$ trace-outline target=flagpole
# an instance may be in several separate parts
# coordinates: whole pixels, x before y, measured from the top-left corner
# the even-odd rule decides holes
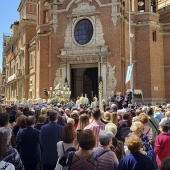
[[[133,37],[131,27],[131,14],[132,0],[129,0],[129,47],[130,61],[130,65],[131,67],[133,63],[132,58],[132,39]],[[132,97],[131,100],[131,101],[134,106],[133,95],[134,95],[133,92],[133,68],[132,68],[130,80],[130,88],[132,96],[130,97]]]

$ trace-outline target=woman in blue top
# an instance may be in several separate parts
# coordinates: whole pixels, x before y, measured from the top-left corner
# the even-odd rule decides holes
[[[144,125],[140,122],[134,122],[130,128],[130,130],[133,132],[128,135],[129,136],[130,134],[134,134],[138,136],[139,136],[142,141],[142,143],[140,151],[141,153],[147,156],[151,159],[152,158],[154,154],[152,146],[147,135],[143,134],[144,129]],[[130,152],[127,146],[126,145],[125,143],[124,150],[125,148],[125,153],[126,155],[130,153]]]
[[[146,155],[142,154],[140,150],[141,148],[142,142],[140,138],[136,135],[132,134],[127,137],[126,137],[125,141],[126,145],[128,148],[130,152],[130,154],[121,159],[118,166],[118,170],[154,170],[154,167],[152,163],[151,159],[149,159]]]

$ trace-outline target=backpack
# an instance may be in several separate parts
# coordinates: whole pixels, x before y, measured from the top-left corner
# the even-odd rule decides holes
[[[6,163],[4,167],[1,168],[1,170],[6,170],[7,166],[8,168],[9,163]]]
[[[67,160],[69,152],[74,151],[74,152],[77,150],[73,147],[70,148],[69,147],[61,158],[60,157],[59,164],[62,166],[67,166],[68,165]]]
[[[132,132],[130,129],[130,127],[121,127],[121,132],[120,133],[121,137],[121,141],[124,142],[126,137],[128,136],[128,134]]]

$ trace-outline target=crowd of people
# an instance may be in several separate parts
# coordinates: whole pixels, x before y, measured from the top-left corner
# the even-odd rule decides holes
[[[65,105],[58,103],[52,104],[44,103],[40,104],[36,103],[30,106],[21,107],[16,105],[13,105],[7,108],[0,106],[0,169],[5,170],[60,170],[64,169],[75,170],[156,170],[170,170],[170,104],[156,105],[142,105],[138,102],[133,106],[129,104],[126,97],[123,97],[120,92],[116,99],[112,98],[109,103],[103,103],[103,110],[97,106],[85,105],[81,103],[77,105],[73,101]]]

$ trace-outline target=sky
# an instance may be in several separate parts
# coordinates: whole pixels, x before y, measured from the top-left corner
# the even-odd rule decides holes
[[[17,10],[21,1],[22,0],[1,0],[0,11],[0,68],[2,72],[2,61],[3,43],[2,45],[3,39],[3,35],[4,33],[9,34],[13,33],[12,32],[11,27],[10,29],[11,24],[12,24],[17,20],[19,20],[19,14]]]

